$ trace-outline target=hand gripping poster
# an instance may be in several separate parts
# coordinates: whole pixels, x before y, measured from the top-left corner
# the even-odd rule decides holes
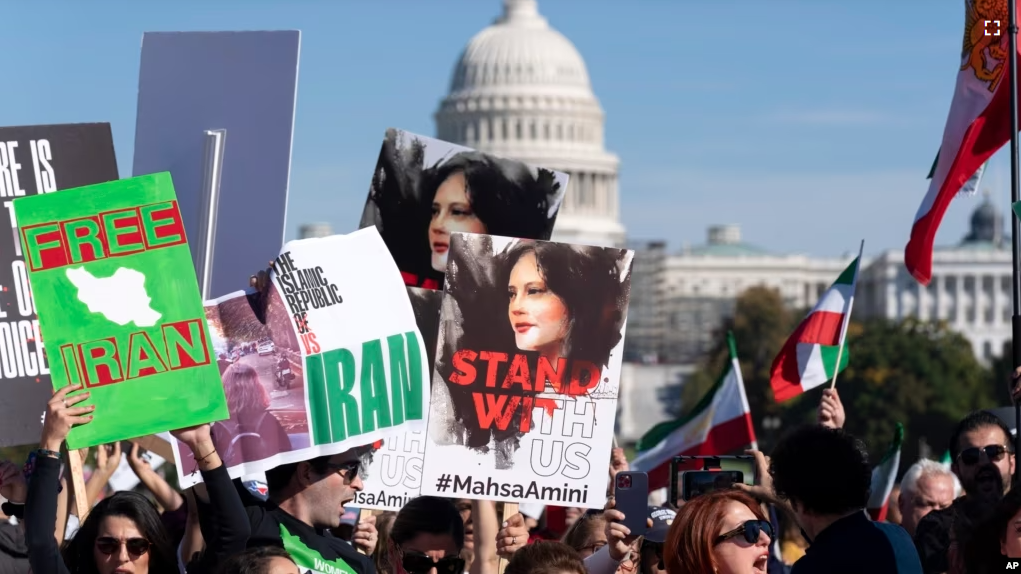
[[[357,493],[353,503],[360,508],[397,511],[409,500],[418,496],[421,488],[422,467],[425,450],[425,430],[409,432],[384,438],[363,475],[364,490]],[[432,373],[434,363],[440,316],[440,309],[443,295],[441,291],[408,286],[407,290],[415,315],[419,330],[423,337],[427,355],[428,373]]]
[[[12,206],[13,199],[117,180],[118,172],[110,125],[105,123],[43,125],[0,128],[0,194],[10,225],[9,231],[0,232],[0,397],[0,446],[30,444],[39,440],[41,429],[41,414],[52,393],[49,367],[40,334],[35,306],[29,286],[23,251]]]
[[[212,357],[212,348],[190,253],[170,174],[161,173],[14,200],[14,205],[42,331],[47,344],[53,388],[82,384],[91,397],[79,405],[96,405],[93,421],[73,428],[67,438],[68,448],[82,448],[186,427],[226,418],[228,413],[218,371]]]
[[[231,416],[213,425],[213,438],[233,477],[269,470],[279,465],[342,452],[403,432],[423,430],[429,398],[427,353],[406,288],[377,230],[371,228],[344,235],[288,242],[272,265],[272,284],[266,299],[264,320],[260,320],[243,291],[207,303],[206,313]],[[173,441],[181,486],[186,488],[201,480],[188,447]]]
[[[441,290],[450,247],[451,234],[455,232],[478,233],[532,239],[549,239],[569,181],[567,174],[479,152],[469,148],[391,128],[386,133],[372,179],[360,226],[375,226],[380,232],[400,270],[406,285]]]
[[[594,508],[603,507],[613,437],[633,252],[627,250],[454,233],[443,301],[421,493],[427,495]]]

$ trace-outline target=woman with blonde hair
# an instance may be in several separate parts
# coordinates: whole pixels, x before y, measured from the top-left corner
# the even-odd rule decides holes
[[[769,555],[769,545],[774,534],[772,526],[753,497],[738,490],[725,489],[701,495],[689,501],[681,508],[672,524],[663,549],[667,572],[675,574],[766,574]]]

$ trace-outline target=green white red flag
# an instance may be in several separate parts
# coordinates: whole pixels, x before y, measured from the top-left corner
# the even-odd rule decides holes
[[[863,242],[859,254],[820,298],[813,309],[795,330],[774,360],[771,369],[771,384],[776,402],[785,401],[806,391],[824,384],[847,366],[849,357],[845,341],[861,262]]]
[[[901,448],[904,432],[903,426],[897,422],[893,440],[881,461],[873,470],[871,482],[871,494],[867,506],[868,514],[876,521],[884,521],[887,514],[890,495],[895,484],[900,462]]]
[[[728,333],[729,360],[715,384],[686,416],[658,424],[648,431],[637,443],[638,456],[630,464],[631,469],[649,474],[649,490],[670,486],[669,470],[672,459],[677,456],[722,455],[750,446],[757,449],[753,425],[736,350],[736,345],[732,334]]]
[[[924,286],[931,280],[933,244],[938,228],[951,201],[993,154],[1010,139],[1010,81],[1005,81],[1009,53],[1007,24],[1008,18],[1007,0],[964,0],[966,17],[960,67],[938,157],[928,190],[916,214],[909,241],[905,250],[905,263],[910,273]]]

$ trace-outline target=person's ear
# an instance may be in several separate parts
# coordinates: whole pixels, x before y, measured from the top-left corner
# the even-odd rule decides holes
[[[298,485],[305,488],[318,481],[318,477],[311,465],[306,461],[298,463],[295,473],[295,475],[298,481]]]

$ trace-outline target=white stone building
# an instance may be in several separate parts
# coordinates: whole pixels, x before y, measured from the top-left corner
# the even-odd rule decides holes
[[[503,14],[469,41],[455,66],[449,91],[435,115],[438,138],[527,163],[570,173],[570,183],[555,226],[554,240],[592,245],[623,246],[625,231],[619,219],[618,157],[604,149],[604,113],[593,92],[584,60],[570,41],[550,26],[539,13],[536,0],[504,0]]]
[[[300,226],[299,231],[299,239],[327,237],[334,234],[332,227],[329,223],[308,223]]]
[[[707,244],[691,247],[686,245],[680,252],[664,255],[662,243],[650,244],[647,249],[635,246],[637,252],[631,306],[641,312],[629,315],[626,360],[650,362],[685,363],[698,361],[716,342],[717,331],[725,317],[732,313],[735,300],[745,290],[756,285],[778,289],[788,307],[799,309],[811,307],[857,253],[838,258],[814,258],[806,255],[776,254],[741,241],[740,227],[733,225],[719,225],[708,228]],[[632,331],[640,336],[631,338]]]
[[[957,246],[937,247],[934,251],[932,281],[924,288],[908,272],[904,264],[904,250],[886,250],[863,271],[854,315],[879,316],[895,320],[913,317],[927,321],[946,321],[949,327],[965,335],[971,343],[976,357],[984,361],[1001,355],[1004,344],[1011,339],[1012,293],[1012,253],[1003,229],[1004,219],[988,198],[972,213],[970,233]]]

